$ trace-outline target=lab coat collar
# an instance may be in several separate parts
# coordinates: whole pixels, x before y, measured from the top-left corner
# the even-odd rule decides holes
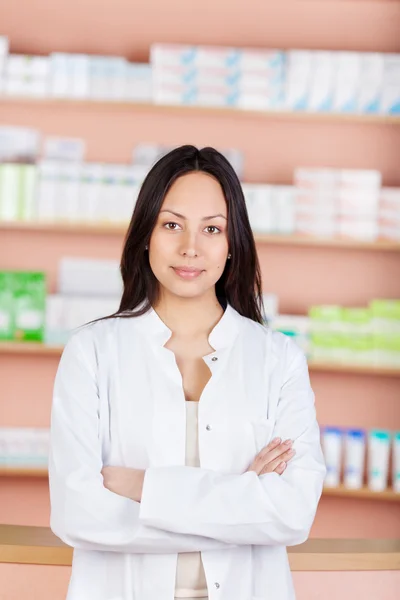
[[[211,332],[209,336],[209,344],[216,351],[231,346],[236,338],[239,331],[241,321],[241,317],[233,307],[227,303],[225,310],[221,318]],[[140,327],[147,335],[152,337],[157,345],[164,346],[173,333],[166,325],[154,309],[150,308],[145,314],[134,319]]]

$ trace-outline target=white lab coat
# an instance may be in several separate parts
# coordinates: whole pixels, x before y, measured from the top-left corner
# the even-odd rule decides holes
[[[241,316],[229,305],[208,339],[215,352],[203,357],[212,374],[201,396],[198,412],[200,468],[185,466],[185,402],[182,381],[173,352],[163,346],[172,333],[153,310],[138,318],[115,318],[88,325],[74,333],[63,352],[55,381],[51,420],[51,444],[49,465],[52,531],[75,550],[67,600],[173,600],[178,552],[201,551],[210,600],[287,600],[295,598],[285,546],[300,544],[307,539],[322,490],[325,468],[305,354],[290,338]],[[245,472],[255,456],[274,436],[293,439],[296,452],[283,475]],[[146,469],[141,504],[103,488],[102,465]]]

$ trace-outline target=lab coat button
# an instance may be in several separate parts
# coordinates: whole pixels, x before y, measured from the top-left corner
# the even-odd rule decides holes
[[[206,426],[206,430],[209,431],[212,429],[210,425],[208,423]]]
[[[212,357],[211,361],[212,360],[214,362],[218,360],[218,359],[216,356]]]
[[[217,589],[220,588],[220,584],[218,582],[214,582],[216,583],[214,584]]]

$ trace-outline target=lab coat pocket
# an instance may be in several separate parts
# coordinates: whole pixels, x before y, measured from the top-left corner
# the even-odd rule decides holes
[[[256,456],[271,440],[274,424],[273,420],[265,416],[261,416],[248,421],[248,424],[253,434],[255,454]]]

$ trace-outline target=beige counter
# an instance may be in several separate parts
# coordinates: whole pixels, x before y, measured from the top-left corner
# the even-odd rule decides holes
[[[400,540],[311,539],[301,545],[288,548],[291,570],[296,571],[379,571],[400,570]],[[0,563],[30,564],[67,566],[71,565],[72,555],[72,549],[57,538],[49,528],[41,527],[6,525],[0,525]]]

